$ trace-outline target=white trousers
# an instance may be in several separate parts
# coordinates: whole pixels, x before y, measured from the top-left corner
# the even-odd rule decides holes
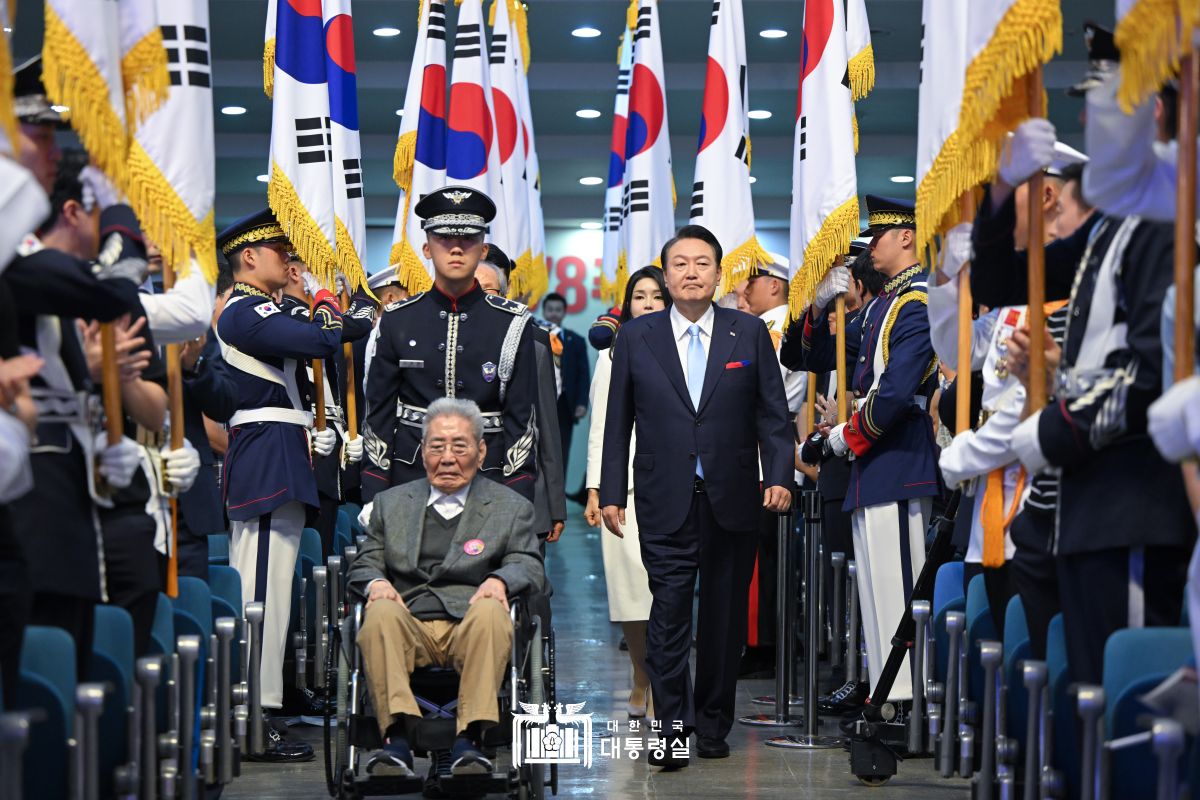
[[[244,603],[255,601],[264,603],[263,643],[260,676],[262,707],[276,709],[281,707],[283,698],[283,666],[290,615],[293,578],[305,519],[305,506],[294,500],[268,514],[250,521],[231,521],[231,539],[230,562],[240,573]]]
[[[876,688],[891,648],[891,643],[925,559],[925,532],[931,512],[931,498],[918,498],[855,509],[852,518],[854,557],[857,564],[857,582],[864,640],[872,692]],[[889,694],[889,700],[912,700],[911,666],[907,655]]]

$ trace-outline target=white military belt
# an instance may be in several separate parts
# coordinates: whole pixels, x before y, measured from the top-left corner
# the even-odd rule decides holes
[[[274,422],[299,425],[310,427],[313,421],[311,413],[292,408],[276,407],[262,407],[254,409],[238,410],[227,423],[230,428],[247,424],[265,422]]]
[[[37,420],[39,424],[77,424],[90,425],[91,417],[87,393],[81,392],[69,392],[44,387],[30,387],[30,395],[37,412]]]
[[[423,425],[427,414],[427,408],[419,407],[406,404],[401,401],[397,401],[397,417],[401,424],[419,428]],[[484,433],[495,433],[503,430],[503,422],[501,412],[482,412]]]
[[[926,397],[922,396],[915,396],[911,398],[912,404],[923,411],[927,409],[928,402]],[[856,398],[854,402],[854,408],[857,412],[865,404],[870,395],[865,398]]]

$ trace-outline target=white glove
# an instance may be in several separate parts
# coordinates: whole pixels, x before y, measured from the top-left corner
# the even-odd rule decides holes
[[[182,447],[175,449],[163,448],[161,452],[166,476],[173,490],[175,496],[187,492],[193,485],[200,469],[200,460],[198,452],[186,438]]]
[[[353,438],[347,438],[344,442],[344,450],[345,458],[347,463],[356,463],[362,460],[364,449],[363,437],[360,435]]]
[[[116,445],[107,445],[106,433],[102,432],[96,435],[95,450],[98,455],[97,471],[113,489],[122,489],[128,487],[141,462],[139,448],[134,440],[124,436]]]
[[[940,271],[949,279],[953,279],[972,258],[972,248],[971,239],[973,227],[972,223],[960,223],[949,230],[945,236],[943,250],[943,262]]]
[[[1148,431],[1160,453],[1168,461],[1177,463],[1197,453],[1200,446],[1200,376],[1195,375],[1178,382],[1151,404],[1147,413],[1147,423]]]
[[[306,293],[311,297],[315,298],[320,291],[324,288],[311,272],[304,272],[301,276]]]
[[[358,521],[361,527],[365,530],[368,526],[373,509],[373,500],[364,505],[358,516]]]
[[[340,271],[336,274],[335,283],[335,293],[340,297],[343,293],[350,294],[350,283],[347,277]]]
[[[336,433],[332,427],[327,427],[323,430],[311,429],[312,448],[314,453],[322,457],[330,456],[336,444]]]
[[[843,266],[837,266],[830,269],[817,288],[814,297],[813,305],[815,309],[822,310],[839,295],[847,291],[850,285],[851,273],[849,269]]]
[[[837,457],[844,457],[849,453],[850,449],[844,437],[844,430],[847,423],[841,423],[832,429],[827,439],[827,445],[832,453]]]
[[[1007,184],[1014,187],[1024,183],[1035,174],[1049,167],[1052,163],[1055,152],[1056,128],[1045,118],[1032,118],[1020,124],[1005,146],[1001,158],[999,168],[999,176]]]

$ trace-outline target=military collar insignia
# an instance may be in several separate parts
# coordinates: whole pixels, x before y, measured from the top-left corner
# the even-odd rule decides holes
[[[471,197],[473,193],[467,191],[457,190],[455,191],[443,192],[442,194],[446,199],[451,201],[455,206],[460,205],[467,199]]]
[[[271,296],[259,289],[243,282],[239,281],[234,283],[234,291],[240,292],[244,294],[266,298],[271,300],[275,300]]]
[[[885,283],[883,290],[884,293],[890,293],[906,285],[923,272],[923,267],[919,264],[915,264],[895,276]]]
[[[500,296],[491,294],[485,296],[485,301],[490,305],[494,307],[513,314],[519,315],[528,311],[528,307],[517,301]]]
[[[424,297],[426,293],[422,292],[408,298],[387,304],[383,308],[384,313],[396,310],[412,304]]]

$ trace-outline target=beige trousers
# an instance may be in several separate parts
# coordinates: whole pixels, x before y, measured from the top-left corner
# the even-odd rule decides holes
[[[400,715],[423,716],[410,688],[410,676],[415,668],[430,666],[452,666],[460,675],[456,732],[463,732],[469,723],[476,721],[499,722],[497,696],[510,659],[513,630],[509,615],[499,601],[484,597],[474,603],[460,622],[445,620],[422,621],[415,618],[402,603],[382,599],[369,604],[357,641],[362,653],[371,698],[382,734]]]

